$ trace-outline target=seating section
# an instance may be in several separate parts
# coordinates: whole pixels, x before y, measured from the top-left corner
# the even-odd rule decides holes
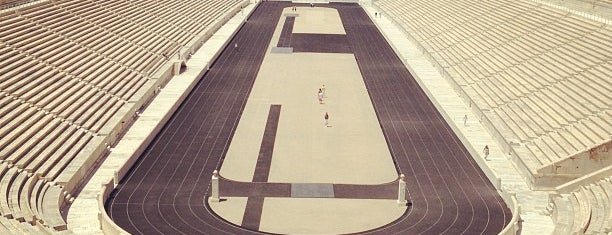
[[[83,177],[81,176],[103,153],[109,143],[110,131],[123,126],[121,122],[132,117],[138,103],[151,98],[146,91],[158,86],[160,76],[172,67],[170,62],[182,48],[189,48],[203,36],[214,29],[213,24],[236,12],[245,1],[238,0],[216,0],[198,1],[160,0],[156,1],[136,0],[60,0],[56,1],[44,1],[0,14],[0,192],[4,195],[0,199],[0,234],[10,229],[14,233],[27,233],[31,230],[65,230],[67,226],[63,215],[65,204],[70,203],[72,191]]]
[[[0,10],[4,9],[19,6],[33,1],[35,0],[0,0]]]
[[[591,3],[596,6],[598,6],[609,9],[612,9],[612,1],[610,0],[580,0],[589,3]]]
[[[44,234],[44,232],[39,228],[30,224],[24,223],[22,223],[16,220],[9,219],[2,217],[0,217],[0,234]]]
[[[568,194],[552,195],[549,207],[554,222],[556,226],[554,234],[607,234],[612,233],[612,177],[609,177],[594,184],[583,186],[577,191]]]
[[[590,20],[541,4],[526,0],[501,1],[451,0],[426,1],[422,0],[379,0],[374,3],[409,33],[455,82],[499,130],[503,138],[534,172],[539,168],[584,151],[612,140],[612,32],[612,26]]]

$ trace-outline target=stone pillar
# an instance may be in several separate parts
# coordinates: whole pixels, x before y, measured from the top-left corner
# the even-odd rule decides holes
[[[405,206],[407,205],[406,194],[406,183],[404,179],[404,174],[401,174],[400,176],[398,190],[398,197],[397,202],[399,206]]]
[[[113,178],[114,183],[113,181],[113,183],[115,187],[119,184],[119,176],[118,171],[114,171]]]
[[[211,182],[212,194],[210,198],[210,201],[213,202],[220,202],[219,193],[219,180],[218,171],[214,169]]]
[[[176,60],[172,62],[173,64],[173,71],[172,75],[176,75],[180,74],[181,61],[180,60]]]

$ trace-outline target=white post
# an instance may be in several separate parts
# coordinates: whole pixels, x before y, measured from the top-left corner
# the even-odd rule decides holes
[[[178,61],[174,61],[174,66],[173,75],[177,75],[180,74],[181,62],[179,59]]]
[[[211,182],[212,186],[212,194],[210,198],[210,201],[213,202],[220,202],[219,193],[219,180],[218,171],[214,169]]]
[[[119,183],[119,178],[118,171],[114,171],[113,178],[114,187],[115,185],[116,187]]]
[[[406,194],[406,183],[404,179],[404,174],[401,174],[400,177],[399,181],[398,194],[398,198],[397,202],[399,206],[405,206],[407,205]]]

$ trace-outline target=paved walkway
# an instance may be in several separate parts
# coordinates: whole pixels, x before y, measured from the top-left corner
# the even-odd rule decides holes
[[[492,182],[502,191],[516,194],[520,207],[523,221],[522,234],[551,234],[554,229],[551,217],[547,215],[545,209],[548,203],[548,191],[534,191],[530,190],[523,177],[516,169],[511,161],[507,159],[490,135],[471,112],[469,108],[452,88],[448,82],[418,49],[416,45],[408,39],[404,32],[385,16],[374,19],[374,13],[381,11],[372,6],[363,6],[387,39],[393,46],[395,51],[403,60],[411,72],[441,112],[444,117],[463,142]],[[490,146],[490,161],[485,161],[482,150],[485,145]],[[468,122],[464,125],[465,114]]]

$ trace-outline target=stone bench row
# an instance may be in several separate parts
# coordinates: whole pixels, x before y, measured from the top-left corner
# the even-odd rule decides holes
[[[466,49],[460,49],[461,45],[445,51],[432,55],[444,66],[448,68],[452,75],[458,79],[460,84],[472,84],[484,79],[492,77],[512,69],[531,70],[535,66],[541,66],[534,72],[530,72],[531,76],[541,76],[545,79],[550,80],[555,80],[578,75],[586,70],[599,66],[608,62],[608,51],[599,49],[603,44],[597,41],[594,33],[574,41],[552,47],[545,51],[540,51],[528,46],[528,44],[514,41],[504,44],[500,44],[495,48],[460,61],[458,58]],[[546,66],[542,67],[543,62]]]
[[[587,116],[600,110],[609,108],[609,104],[612,100],[608,81],[606,75],[597,75],[598,69],[604,69],[605,66],[612,66],[612,63],[607,63],[590,68],[577,75],[557,80],[536,79],[528,74],[525,70],[517,69],[505,71],[495,76],[483,79],[465,87],[470,87],[486,96],[482,108],[489,109],[499,108],[510,104],[522,98],[528,97],[537,100],[539,95],[553,96],[557,96],[559,92],[563,93],[563,97],[573,103],[578,102],[585,105],[576,105],[567,113],[574,117],[562,117],[570,120]]]
[[[420,35],[422,39],[435,37],[445,35],[449,32],[461,32],[462,36],[455,40],[448,38],[440,42],[453,44],[465,37],[477,34],[501,27],[505,24],[520,21],[523,27],[534,27],[534,24],[542,26],[547,22],[552,22],[556,18],[562,17],[567,14],[554,8],[527,1],[520,1],[506,2],[502,1],[482,2],[474,2],[466,4],[462,4],[463,1],[454,1],[450,2],[438,1],[434,2],[414,1],[403,2],[381,1],[377,3],[382,8],[397,16],[399,20],[406,23],[409,28],[424,34]],[[581,28],[596,27],[597,24],[590,21],[583,21],[579,19],[575,19],[576,23],[580,24]],[[483,26],[479,21],[486,21],[487,25]],[[435,4],[441,2],[443,4]]]
[[[592,147],[608,141],[610,137],[606,130],[612,127],[610,124],[610,115],[602,112],[599,116],[593,116],[576,122],[555,130],[524,141],[524,144],[530,152],[537,160],[540,166],[568,157],[574,154],[586,151]],[[524,133],[527,131],[533,131],[524,120],[517,118],[506,113],[497,112],[501,114],[500,119],[509,127],[513,134],[518,133]],[[513,139],[514,135],[509,135],[502,133],[506,139]]]
[[[236,0],[228,1],[219,0],[202,2],[204,1],[190,0],[183,1],[177,0],[159,0],[161,1],[156,1],[157,7],[161,7],[169,9],[176,14],[185,15],[185,17],[198,23],[205,27],[211,24],[216,19],[222,16],[224,13],[236,8],[241,2]]]
[[[49,232],[66,230],[66,224],[60,211],[70,199],[62,192],[62,187],[54,185],[37,174],[29,173],[7,162],[0,163],[0,190],[2,197],[0,197],[0,213],[5,228],[13,234],[26,232],[28,234],[40,234]]]
[[[194,34],[204,29],[205,28],[203,24],[200,24],[194,20],[187,17],[179,12],[173,11],[171,9],[162,7],[154,1],[148,1],[137,0],[132,2],[133,5],[144,10],[153,15],[165,21],[170,23],[175,26],[191,33]]]
[[[129,21],[143,29],[151,31],[163,36],[173,41],[182,46],[186,45],[196,34],[196,32],[190,32],[162,19],[134,5],[130,5],[127,1],[97,1],[100,7],[109,11],[113,14],[112,18],[120,18],[124,21]]]
[[[24,86],[3,86],[10,82],[0,84],[7,95],[0,98],[4,100],[9,100],[10,107],[17,108],[17,106],[27,106],[31,108],[30,111],[35,110],[45,115],[49,115],[93,132],[99,132],[111,118],[113,114],[118,112],[127,102],[114,97],[92,87],[72,79],[63,79],[61,75],[50,72],[49,73],[28,83],[16,83]],[[25,118],[30,117],[14,111],[12,116],[3,116],[0,121],[7,124],[6,128],[15,128],[23,124],[19,121],[13,121],[15,117],[19,116]],[[28,91],[22,88],[31,87]],[[11,89],[14,87],[19,89],[17,90]],[[20,82],[30,80],[25,79]],[[27,78],[35,78],[31,76]]]
[[[3,135],[0,144],[2,148],[1,154],[1,160],[18,167],[30,173],[36,173],[40,174],[42,178],[52,180],[58,177],[70,163],[78,157],[83,157],[91,151],[84,147],[90,144],[105,144],[100,142],[103,136],[96,136],[78,127],[35,111],[32,112],[30,107],[30,113],[26,108],[24,111],[25,117],[19,117],[24,123],[10,131],[9,134]],[[32,115],[28,119],[27,115]]]
[[[3,218],[13,220],[11,223],[16,225],[12,230],[16,228],[20,231],[26,231],[23,229],[31,229],[33,225],[37,225],[38,230],[49,230],[44,233],[67,230],[67,225],[63,213],[65,212],[66,204],[72,202],[72,196],[54,181],[50,181],[41,176],[37,173],[29,173],[8,162],[3,162],[0,166],[0,191],[4,197],[0,197],[0,214]],[[69,230],[64,233],[71,233]]]
[[[584,84],[587,80],[581,81],[565,81],[536,92],[522,96],[517,96],[512,100],[497,107],[492,107],[486,104],[492,102],[503,93],[509,91],[511,87],[502,85],[481,87],[476,85],[471,89],[466,89],[470,97],[479,97],[473,100],[481,107],[492,110],[503,119],[507,120],[517,139],[521,141],[525,141],[562,130],[568,126],[594,116],[600,116],[601,120],[597,118],[592,120],[598,123],[603,123],[602,129],[585,130],[585,134],[591,142],[609,138],[609,133],[605,131],[609,127],[604,122],[609,122],[609,116],[611,99],[600,89],[595,88],[591,89],[590,85]]]
[[[22,223],[16,220],[9,219],[3,218],[5,217],[0,217],[0,234],[47,234],[44,232],[39,228],[30,224],[24,223]]]
[[[553,77],[563,77],[605,61],[610,52],[610,43],[608,39],[612,34],[608,28],[601,29],[602,25],[591,21],[587,21],[573,15],[561,14],[549,20],[565,25],[551,25],[541,22],[543,18],[523,16],[515,19],[526,19],[530,22],[521,23],[527,25],[549,25],[543,28],[527,28],[522,30],[522,34],[512,37],[516,42],[501,39],[500,36],[516,33],[516,29],[501,28],[496,24],[486,23],[497,19],[498,15],[494,13],[494,18],[480,18],[458,25],[479,24],[474,31],[477,38],[459,27],[455,27],[453,30],[460,32],[460,36],[449,33],[453,37],[440,39],[434,37],[431,42],[423,41],[426,48],[429,44],[435,48],[438,44],[449,49],[449,52],[438,50],[430,50],[430,52],[441,51],[438,60],[444,66],[452,66],[458,64],[451,58],[459,58],[463,62],[467,57],[474,61],[456,68],[467,69],[470,73],[461,72],[461,79],[468,79],[467,83],[472,83],[479,78],[486,77],[504,70],[508,65],[518,65],[540,53],[547,52],[546,61],[555,60],[572,66],[559,65],[553,71],[563,71],[574,67],[578,70],[570,70],[559,75],[553,73]],[[408,12],[394,15],[400,18],[410,16],[410,10],[403,9]],[[431,25],[448,20],[443,18],[428,21]],[[496,10],[513,7],[522,4],[512,4]],[[564,46],[555,51],[549,52],[558,45]],[[479,54],[483,54],[483,58],[471,58]],[[576,42],[569,40],[580,36]],[[572,54],[565,54],[566,51],[572,51]],[[508,44],[509,49],[502,49]],[[451,44],[453,40],[460,43]],[[541,46],[551,43],[553,44],[548,46]],[[554,63],[547,66],[557,66]],[[575,35],[564,39],[568,35]],[[520,55],[528,52],[526,56]],[[402,9],[401,5],[396,9]],[[552,8],[547,10],[554,12]],[[559,29],[565,29],[562,33]],[[572,57],[576,53],[578,57]],[[392,9],[397,12],[401,10]],[[474,66],[481,68],[470,68]],[[456,22],[454,18],[451,22]]]
[[[536,25],[548,25],[543,28],[527,28],[519,31],[524,32],[519,36],[511,37],[515,42],[498,38],[518,31],[512,28],[502,28],[493,23],[494,27],[482,29],[489,26],[488,22],[500,17],[496,14],[491,18],[479,18],[470,22],[478,25],[473,30],[475,35],[482,35],[473,38],[460,27],[455,27],[455,31],[461,32],[459,36],[455,35],[449,38],[436,38],[441,35],[445,35],[448,33],[440,34],[430,40],[422,40],[426,47],[438,48],[430,51],[442,55],[438,61],[442,62],[442,65],[451,66],[455,65],[467,58],[471,58],[476,55],[483,54],[483,57],[460,68],[468,68],[472,66],[482,67],[471,69],[477,72],[468,76],[462,76],[466,79],[474,79],[474,77],[485,77],[503,70],[510,65],[520,64],[522,60],[516,61],[517,58],[523,60],[528,59],[540,53],[546,52],[554,58],[545,58],[549,60],[554,59],[576,66],[561,66],[561,70],[568,68],[584,69],[606,60],[610,48],[606,39],[610,37],[609,29],[601,29],[602,24],[596,24],[571,15],[567,16],[559,14],[555,23],[560,25],[553,25],[541,23],[542,19],[537,17],[531,18],[527,16],[514,18],[519,19],[529,19],[529,21],[521,23],[529,26]],[[528,56],[514,56],[498,54],[506,52],[519,53],[528,53]],[[583,45],[599,45],[600,50],[584,50]],[[433,25],[444,20],[455,22],[455,19],[450,20],[444,18],[427,21]],[[577,59],[571,56],[576,53],[566,55],[565,51],[575,52],[577,48],[580,52]],[[574,48],[572,39],[575,38],[584,41]],[[501,52],[498,48],[509,43],[511,47]],[[554,48],[560,45],[568,47],[557,51],[549,52]],[[399,18],[408,16],[411,14],[401,14]],[[440,48],[449,48],[448,53]],[[452,41],[460,42],[452,45]],[[500,59],[506,60],[501,62],[496,61]],[[467,23],[459,26],[467,25]]]
[[[549,113],[555,112],[547,109],[535,109],[553,100],[535,102],[532,100],[522,99],[520,105],[511,105],[501,109],[497,109],[487,115],[494,115],[500,120],[509,128],[510,133],[502,132],[502,136],[507,139],[523,142],[533,155],[537,158],[538,162],[542,165],[565,158],[580,152],[586,151],[592,147],[608,141],[611,137],[609,131],[612,127],[612,117],[610,109],[603,110],[592,115],[587,116],[550,129],[543,129],[541,122],[551,121]]]
[[[60,80],[69,82],[74,81],[85,87],[91,89],[127,100],[133,96],[148,79],[131,70],[92,54],[87,55],[81,53],[86,49],[68,50],[63,51],[73,51],[70,53],[61,53],[64,59],[52,61],[40,54],[31,54],[27,51],[19,51],[22,49],[4,45],[5,47],[10,49],[7,60],[0,62],[5,70],[7,71],[0,76],[1,89],[11,91],[20,96],[28,94],[35,96],[41,97],[39,100],[45,97],[36,92],[32,92],[32,87],[38,86],[42,83],[51,83],[48,79]],[[64,46],[48,53],[54,54],[63,50]],[[65,59],[73,56],[73,59],[69,60]],[[48,86],[39,88],[42,89],[48,88]]]
[[[557,23],[549,25],[542,25],[538,27],[538,24],[530,22],[524,24],[529,24],[530,27],[521,29],[521,25],[498,25],[470,36],[462,35],[464,38],[460,37],[460,31],[455,33],[451,32],[442,34],[435,38],[427,39],[423,41],[430,48],[432,52],[444,55],[446,59],[445,64],[452,66],[479,55],[488,52],[499,53],[498,48],[502,45],[509,45],[512,47],[530,47],[532,50],[510,59],[524,59],[560,46],[579,39],[584,38],[595,32],[601,31],[600,27],[584,31],[572,31],[562,32],[557,29],[559,27],[571,28],[571,23],[558,23],[566,21],[558,21]],[[450,43],[452,37],[456,40],[461,40],[454,44]],[[505,31],[511,31],[514,33],[509,34]],[[589,38],[589,40],[595,40],[598,38]]]
[[[45,18],[40,19],[36,18],[23,18],[24,21],[30,21],[25,25],[27,29],[11,34],[6,35],[2,37],[5,43],[20,50],[37,57],[48,64],[64,69],[70,66],[75,67],[79,62],[83,63],[98,57],[103,60],[103,63],[116,63],[128,69],[147,74],[155,71],[145,71],[145,66],[151,63],[158,65],[149,69],[158,69],[164,61],[164,57],[160,55],[156,55],[130,43],[126,43],[112,35],[99,30],[93,34],[81,34],[86,33],[96,28],[87,25],[83,25],[86,29],[57,28],[51,24],[49,20]],[[62,21],[58,24],[64,27],[68,24]],[[79,22],[70,18],[68,22]],[[12,25],[3,26],[10,28]]]
[[[594,184],[583,186],[577,191],[567,194],[552,195],[550,199],[549,209],[556,225],[554,234],[606,234],[612,232],[612,187],[611,178],[608,177]]]
[[[75,16],[81,18],[80,22],[89,26],[93,29],[104,31],[105,34],[113,35],[117,37],[123,38],[150,51],[159,55],[162,55],[168,47],[172,47],[176,42],[154,32],[140,27],[134,23],[119,17],[114,16],[112,12],[104,10],[101,10],[99,6],[93,2],[66,2],[59,5],[64,11],[69,12]]]
[[[463,25],[430,38],[424,38],[423,42],[430,42],[434,52],[441,51],[451,48],[463,49],[465,53],[458,54],[457,62],[492,49],[499,47],[499,44],[505,44],[515,42],[519,45],[527,45],[533,47],[537,52],[546,51],[559,45],[590,34],[591,33],[600,31],[604,24],[591,24],[586,22],[574,15],[559,15],[551,19],[541,15],[536,11],[530,11],[525,15],[516,12],[504,19],[500,20],[497,15],[490,18],[477,19],[478,21],[469,22],[474,26],[468,27],[470,24]],[[480,21],[489,21],[494,24],[479,25]],[[562,31],[557,28],[563,27]],[[480,42],[476,45],[474,42]]]
[[[514,7],[530,4],[526,9],[519,10],[527,15],[529,10],[537,7],[529,2],[512,2],[512,3],[500,1],[479,2],[463,1],[454,1],[450,2],[442,1],[429,2],[425,1],[408,1],[404,2],[382,1],[376,3],[382,8],[395,16],[401,22],[411,29],[418,32],[420,40],[431,38],[456,29],[461,29],[462,35],[469,35],[476,32],[473,26],[475,19],[484,18],[491,18],[492,22],[503,19],[506,16],[509,20],[515,17],[512,10],[506,13],[500,11]],[[484,29],[481,26],[476,28]],[[507,17],[508,13],[512,16]]]
[[[46,65],[39,61],[34,57],[29,56],[18,53],[12,57],[19,59],[6,66],[13,68],[10,72],[0,75],[0,89],[14,96],[27,102],[54,113],[60,113],[66,108],[70,107],[71,103],[63,104],[57,102],[62,102],[66,99],[70,99],[74,92],[83,94],[90,93],[118,100],[129,100],[148,80],[141,77],[137,74],[121,68],[112,64],[97,63],[93,62],[85,66],[77,69],[83,71],[76,77],[75,73]],[[71,93],[61,94],[67,88]],[[57,101],[58,96],[66,97]]]

